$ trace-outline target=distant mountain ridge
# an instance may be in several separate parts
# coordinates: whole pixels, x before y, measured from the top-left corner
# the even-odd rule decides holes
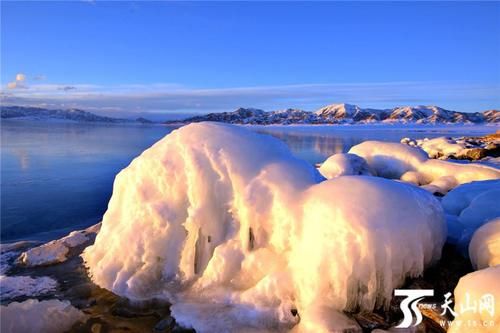
[[[329,105],[312,112],[299,109],[289,109],[273,111],[266,111],[254,108],[240,108],[231,112],[212,113],[188,118],[181,121],[168,121],[164,123],[185,123],[209,121],[237,124],[258,124],[262,125],[281,124],[285,125],[292,124],[336,124],[391,123],[440,124],[485,124],[490,123],[495,124],[500,123],[500,110],[488,110],[483,112],[467,113],[448,110],[435,106],[414,106],[397,107],[390,109],[382,109],[362,108],[356,105],[342,103]],[[2,119],[49,120],[64,120],[82,122],[129,123],[137,123],[148,124],[153,122],[142,117],[135,120],[124,119],[101,116],[78,109],[48,109],[35,107],[13,106],[0,106],[0,115]]]
[[[232,112],[211,113],[206,115],[188,118],[182,121],[188,123],[192,122],[211,121],[238,124],[260,124],[264,125],[275,124],[340,124],[363,123],[375,123],[379,122],[386,123],[447,124],[500,123],[500,110],[490,110],[483,112],[468,113],[448,110],[435,106],[413,106],[397,107],[390,109],[382,109],[362,108],[356,105],[342,103],[329,105],[312,112],[296,109],[290,109],[275,111],[264,111],[260,109],[248,108],[240,108]]]
[[[151,121],[143,118],[139,118],[135,121],[133,120],[101,116],[85,111],[78,109],[67,109],[63,110],[59,109],[48,109],[35,107],[13,106],[0,106],[0,114],[2,119],[50,120],[64,120],[80,122],[94,122],[117,123],[131,123],[135,122],[144,123],[151,123]]]

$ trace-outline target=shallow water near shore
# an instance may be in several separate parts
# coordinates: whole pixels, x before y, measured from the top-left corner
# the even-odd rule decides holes
[[[1,212],[1,243],[30,239],[45,241],[63,236],[72,230],[84,228],[100,221],[111,195],[114,176],[144,150],[178,126],[62,123],[3,121],[1,125],[2,132],[1,155]],[[314,164],[323,161],[332,154],[348,151],[350,147],[366,140],[375,140],[399,142],[402,137],[417,138],[447,136],[482,135],[495,132],[498,126],[442,126],[356,125],[352,126],[248,126],[248,128],[277,137],[285,142],[296,156]]]

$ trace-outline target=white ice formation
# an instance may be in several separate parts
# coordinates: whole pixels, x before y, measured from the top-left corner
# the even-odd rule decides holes
[[[448,330],[448,333],[497,333],[500,326],[500,265],[497,265],[476,271],[468,274],[461,278],[454,292],[455,313],[458,314]]]
[[[37,296],[53,292],[57,286],[57,281],[56,281],[49,277],[41,277],[19,276],[8,276],[0,275],[0,295],[3,300],[10,299],[21,296]]]
[[[302,331],[326,332],[337,328],[340,322],[353,326],[339,311],[358,307],[367,310],[388,304],[394,288],[401,285],[406,277],[420,275],[426,267],[439,258],[447,234],[441,204],[429,193],[412,185],[376,177],[344,176],[325,181],[312,166],[292,156],[285,144],[276,139],[234,126],[210,123],[187,125],[173,132],[144,152],[116,177],[113,194],[94,245],[86,249],[83,256],[94,283],[137,301],[161,296],[173,302],[172,313],[185,325],[194,327],[198,332],[208,332],[218,325],[250,330],[293,328]],[[401,163],[396,166],[399,174],[409,170]]]
[[[493,266],[500,265],[500,217],[485,224],[474,233],[469,246],[469,255],[473,266],[477,269],[481,269]]]
[[[368,165],[364,159],[354,154],[343,154],[339,153],[331,156],[322,164],[318,170],[325,178],[329,179],[334,178],[339,176],[352,175],[373,175]]]
[[[71,249],[84,244],[90,240],[90,237],[98,232],[100,227],[100,223],[83,230],[74,231],[64,237],[30,249],[22,253],[17,260],[18,263],[30,267],[54,264],[66,261],[69,257]]]
[[[439,193],[443,195],[458,185],[475,181],[495,179],[500,179],[500,170],[495,168],[477,164],[478,163],[463,164],[440,160],[428,159],[426,153],[419,148],[397,143],[374,141],[367,141],[351,148],[349,153],[355,154],[365,159],[369,166],[376,176],[395,179],[399,179],[422,187],[432,193]]]
[[[500,217],[500,187],[500,180],[496,180],[476,181],[458,186],[443,197],[442,203],[446,216],[449,231],[448,240],[452,243],[457,244],[464,253],[467,253],[469,242],[474,232],[480,227],[486,223],[496,218]]]
[[[84,319],[85,315],[79,310],[75,308],[67,301],[62,301],[55,299],[51,300],[39,301],[35,299],[30,299],[23,302],[13,302],[6,306],[0,306],[0,331],[4,333],[59,333],[66,332],[71,328],[73,324]]]

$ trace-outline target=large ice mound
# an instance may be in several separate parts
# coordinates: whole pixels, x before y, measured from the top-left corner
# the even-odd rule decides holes
[[[203,312],[194,310],[198,306],[214,305],[209,308],[224,311],[224,315],[214,314],[213,318],[224,317],[227,325],[275,327],[291,327],[299,321],[302,329],[318,331],[331,329],[335,323],[325,320],[325,314],[358,307],[368,310],[387,304],[394,288],[402,284],[406,277],[420,275],[426,267],[439,258],[447,234],[441,204],[429,193],[411,185],[375,177],[345,176],[325,181],[312,166],[294,157],[285,145],[277,139],[234,126],[210,123],[187,125],[171,133],[144,152],[116,177],[113,194],[94,245],[86,249],[83,255],[94,282],[118,294],[137,300],[159,297],[167,298],[174,303],[172,311],[200,332],[212,329],[201,318],[190,320],[188,315]]]

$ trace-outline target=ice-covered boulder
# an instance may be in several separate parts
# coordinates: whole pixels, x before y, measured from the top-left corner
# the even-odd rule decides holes
[[[458,156],[464,153],[465,150],[467,149],[464,142],[458,142],[449,138],[443,137],[439,137],[437,138],[431,139],[417,140],[417,145],[423,149],[429,156],[431,158],[447,158],[451,156]]]
[[[500,170],[495,168],[475,163],[469,163],[465,164],[439,160],[433,160],[432,159],[424,162],[417,167],[417,170],[423,182],[418,185],[436,185],[443,194],[451,190],[459,185],[475,181],[491,180],[500,179]]]
[[[470,273],[460,279],[457,286],[454,291],[454,301],[455,305],[454,309],[457,315],[448,330],[448,333],[497,333],[500,326],[500,266],[494,266]]]
[[[464,164],[438,160],[429,159],[424,151],[419,148],[410,146],[405,144],[375,141],[367,141],[351,148],[349,152],[364,158],[375,175],[386,178],[399,179],[422,187],[432,193],[437,193],[444,195],[449,191],[459,185],[470,182],[475,181],[495,179],[500,179],[500,170],[495,168],[475,163]]]
[[[349,153],[358,155],[367,161],[369,166],[374,170],[377,176],[388,178],[399,179],[405,172],[416,170],[419,165],[427,160],[428,158],[427,154],[420,149],[398,143],[375,141],[366,141],[353,147],[349,151]]]
[[[459,215],[471,205],[472,201],[482,194],[500,189],[500,179],[493,179],[495,180],[476,181],[464,184],[454,189],[444,196],[442,202],[443,207],[448,214]],[[496,212],[498,205],[492,205],[490,217],[495,217]]]
[[[485,224],[474,233],[469,246],[469,255],[473,266],[477,269],[481,269],[493,266],[500,265],[500,217]]]
[[[35,299],[30,299],[23,302],[13,302],[6,306],[2,305],[0,313],[0,325],[2,333],[56,333],[68,331],[74,323],[81,321],[85,318],[85,314],[71,305],[69,301],[62,301],[55,299],[51,300],[39,301]]]
[[[351,175],[373,175],[365,160],[361,157],[357,155],[353,154],[344,154],[340,153],[331,156],[323,163],[318,170],[325,178],[329,179],[340,176]]]
[[[447,218],[447,222],[450,230],[454,230],[454,235],[453,239],[448,238],[451,243],[457,244],[465,255],[467,251],[471,237],[477,229],[486,223],[500,217],[500,205],[497,203],[500,202],[500,180],[487,180],[485,181],[476,181],[458,186],[443,197],[442,202]],[[463,230],[459,231],[460,227]]]
[[[303,216],[301,226],[298,228],[289,262],[292,269],[295,289],[303,309],[327,308],[342,309],[372,309],[381,305],[387,305],[391,298],[395,286],[401,285],[408,276],[415,277],[420,275],[427,266],[439,257],[446,237],[446,230],[439,202],[425,191],[409,185],[375,177],[345,176],[316,185],[309,189],[303,204]]]
[[[217,317],[224,321],[224,327],[240,327],[289,328],[299,323],[303,330],[329,331],[335,323],[327,320],[322,314],[342,317],[339,311],[358,307],[368,310],[388,304],[394,288],[400,285],[406,277],[420,275],[426,267],[439,258],[447,234],[441,205],[431,194],[414,186],[381,178],[358,176],[344,176],[325,181],[311,165],[294,157],[283,143],[272,137],[252,132],[244,128],[212,123],[198,123],[183,127],[171,133],[144,152],[116,177],[113,194],[94,245],[86,249],[83,256],[93,281],[118,294],[137,300],[160,297],[169,299],[173,304],[172,313],[187,326],[191,325],[199,332],[208,332],[217,326]]]

